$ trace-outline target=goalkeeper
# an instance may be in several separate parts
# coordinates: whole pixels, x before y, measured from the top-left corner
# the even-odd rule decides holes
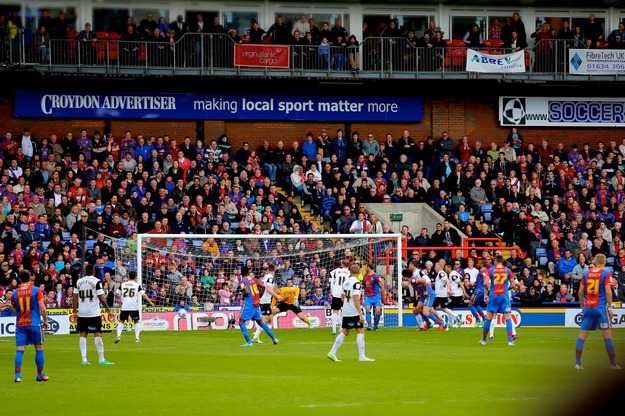
[[[300,288],[298,287],[293,287],[292,279],[287,279],[286,286],[279,289],[279,293],[284,299],[280,302],[276,303],[276,298],[272,301],[276,304],[273,309],[270,322],[273,322],[273,317],[278,313],[291,311],[297,315],[301,320],[308,324],[309,328],[313,328],[311,322],[308,316],[304,315],[299,305],[297,300],[299,296]]]

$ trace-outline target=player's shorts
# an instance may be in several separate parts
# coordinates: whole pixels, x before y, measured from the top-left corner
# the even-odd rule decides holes
[[[364,306],[367,307],[367,306],[372,307],[382,307],[381,295],[379,294],[375,296],[365,296],[364,299]]]
[[[438,297],[438,296],[434,298],[434,299],[432,307],[436,308],[438,307],[445,308],[448,306],[449,302],[449,298],[447,297]]]
[[[484,296],[484,292],[481,290],[476,290],[472,295],[470,299],[473,304],[476,305],[481,306],[485,306]]]
[[[364,326],[362,322],[360,322],[360,317],[358,316],[354,316],[346,317],[344,316],[342,320],[342,325],[341,327],[345,329],[352,329],[363,328]]]
[[[343,304],[341,297],[332,297],[331,308],[334,311],[340,310],[342,308]]]
[[[16,346],[36,345],[40,345],[44,343],[43,327],[39,326],[17,326],[15,333],[15,340]]]
[[[80,333],[84,332],[87,333],[102,333],[102,321],[100,316],[95,317],[78,317],[77,324],[77,331]]]
[[[302,312],[301,308],[292,304],[280,303],[279,302],[276,306],[279,310],[281,312],[291,311],[295,313],[296,314],[298,314]]]
[[[268,316],[270,316],[272,312],[271,303],[261,303],[260,306],[260,311],[261,315]]]
[[[607,308],[598,308],[584,308],[582,315],[582,319],[580,325],[580,330],[594,330],[598,329],[602,330],[606,330],[613,329],[608,315]]]
[[[419,302],[421,302],[424,306],[428,307],[432,307],[434,303],[435,297],[430,295],[431,294],[426,294],[428,295],[424,295],[419,298]]]
[[[509,297],[506,295],[502,295],[498,296],[494,296],[490,297],[488,303],[486,311],[494,314],[499,313],[505,314],[511,312],[511,306]]]
[[[464,306],[463,301],[463,296],[452,296],[448,299],[450,299],[449,303],[447,305],[448,308],[452,309]]]
[[[121,310],[119,316],[119,321],[122,322],[126,322],[129,318],[136,322],[140,320],[140,315],[138,310]]]
[[[252,320],[256,321],[261,320],[261,316],[260,309],[259,307],[252,307],[244,305],[241,310],[239,317],[239,321],[247,321]]]

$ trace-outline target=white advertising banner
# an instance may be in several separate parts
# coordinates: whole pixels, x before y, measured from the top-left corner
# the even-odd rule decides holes
[[[67,315],[54,315],[52,316],[48,316],[49,329],[46,333],[46,335],[64,335],[70,333],[69,316]],[[11,317],[0,317],[0,337],[14,337],[16,328],[16,316]]]
[[[526,70],[524,55],[524,51],[521,51],[510,54],[503,54],[494,55],[482,53],[471,49],[467,49],[467,54],[466,71],[469,72],[492,73],[512,73],[525,72]]]
[[[569,73],[575,75],[592,75],[625,74],[625,50],[619,49],[569,49]]]
[[[586,97],[580,98],[558,97],[500,97],[499,108],[499,118],[501,126],[539,126],[562,127],[625,127],[625,99],[604,97],[598,98]]]

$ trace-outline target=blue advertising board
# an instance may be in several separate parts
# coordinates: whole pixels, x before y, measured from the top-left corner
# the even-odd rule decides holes
[[[245,120],[298,121],[336,121],[397,122],[420,122],[422,118],[422,97],[322,96],[255,95],[229,94],[123,93],[20,91],[15,93],[14,110],[16,117],[95,119],[127,118],[140,119]]]

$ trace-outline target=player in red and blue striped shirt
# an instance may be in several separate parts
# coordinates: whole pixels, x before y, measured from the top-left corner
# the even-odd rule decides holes
[[[249,271],[248,267],[244,266],[241,268],[242,280],[241,287],[244,293],[244,303],[240,312],[239,321],[239,326],[247,344],[243,344],[244,347],[249,347],[253,346],[252,340],[249,336],[248,330],[245,323],[249,320],[255,321],[270,337],[274,344],[278,344],[278,340],[273,333],[267,324],[262,321],[260,310],[260,292],[258,287],[260,283],[256,278],[249,276]]]
[[[483,336],[479,343],[486,346],[486,341],[490,328],[492,320],[497,313],[502,313],[505,319],[508,338],[508,345],[514,347],[511,314],[511,306],[508,291],[511,283],[515,282],[514,276],[509,268],[503,265],[505,259],[500,255],[495,256],[495,265],[490,269],[489,274],[490,280],[485,283],[485,287],[489,287],[489,293],[485,293],[484,300],[487,301],[487,315],[483,329]]]
[[[606,350],[609,357],[611,368],[617,370],[623,369],[616,363],[615,356],[615,350],[612,335],[612,329],[611,320],[613,316],[613,312],[611,307],[612,301],[612,273],[604,269],[606,262],[606,257],[602,254],[597,254],[594,258],[594,267],[585,272],[581,280],[578,294],[582,308],[582,320],[580,326],[580,332],[577,339],[575,348],[576,352],[576,370],[583,370],[581,359],[585,342],[590,330],[601,329],[603,336]]]
[[[34,345],[36,350],[35,360],[37,368],[37,381],[48,381],[48,376],[44,375],[44,352],[43,348],[44,340],[43,330],[48,329],[48,322],[46,310],[44,302],[44,295],[42,291],[31,283],[31,273],[25,270],[20,273],[20,286],[13,292],[12,304],[16,311],[17,318],[16,335],[15,376],[15,382],[22,382],[21,373],[24,351],[26,345]]]

